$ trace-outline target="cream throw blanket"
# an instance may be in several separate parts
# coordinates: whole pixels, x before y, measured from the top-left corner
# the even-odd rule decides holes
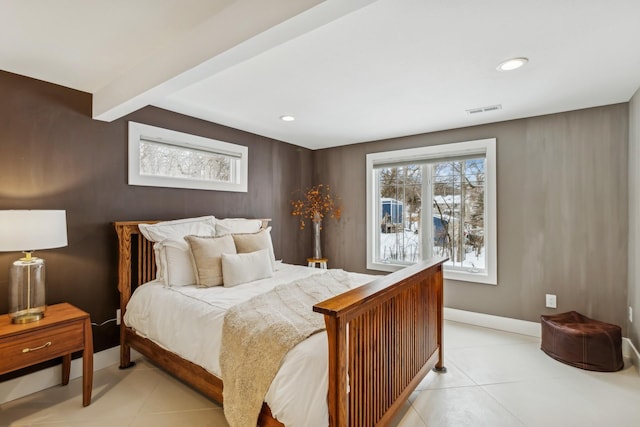
[[[229,309],[224,318],[220,359],[221,374],[224,385],[223,390],[224,412],[230,427],[255,427],[266,394],[287,352],[309,336],[325,329],[324,316],[312,311],[312,305],[355,287],[348,274],[341,270],[329,270],[325,273],[320,273],[280,286]]]

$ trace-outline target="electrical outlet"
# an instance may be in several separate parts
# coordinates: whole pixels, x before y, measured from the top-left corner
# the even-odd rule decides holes
[[[116,312],[116,325],[120,325],[121,323],[121,309],[117,309]]]
[[[628,306],[628,314],[629,322],[633,323],[633,310],[631,306]]]
[[[555,294],[546,294],[546,307],[549,308],[557,308],[557,299]]]

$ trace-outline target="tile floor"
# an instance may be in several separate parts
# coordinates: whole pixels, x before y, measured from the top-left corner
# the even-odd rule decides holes
[[[394,424],[399,427],[446,426],[575,426],[640,427],[640,377],[632,365],[617,373],[599,373],[584,371],[564,365],[546,356],[539,348],[540,339],[447,321],[445,328],[445,362],[449,372],[441,375],[430,373],[413,394]],[[81,379],[72,380],[68,386],[51,388],[0,406],[0,426],[68,426],[101,427],[227,426],[221,408],[143,359],[133,368],[124,372],[114,366],[95,372],[92,404],[86,408],[81,407]]]

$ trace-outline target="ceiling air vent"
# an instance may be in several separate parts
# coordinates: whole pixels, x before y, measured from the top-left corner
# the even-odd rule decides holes
[[[499,104],[495,105],[482,107],[466,110],[466,112],[470,115],[487,112],[492,111],[499,110],[503,107]]]

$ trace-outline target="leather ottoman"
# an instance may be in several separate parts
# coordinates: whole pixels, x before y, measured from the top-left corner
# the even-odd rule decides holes
[[[609,372],[617,371],[623,368],[621,328],[619,326],[591,319],[575,311],[554,315],[541,315],[542,342],[541,348],[546,354],[559,361],[578,368],[594,371]]]

